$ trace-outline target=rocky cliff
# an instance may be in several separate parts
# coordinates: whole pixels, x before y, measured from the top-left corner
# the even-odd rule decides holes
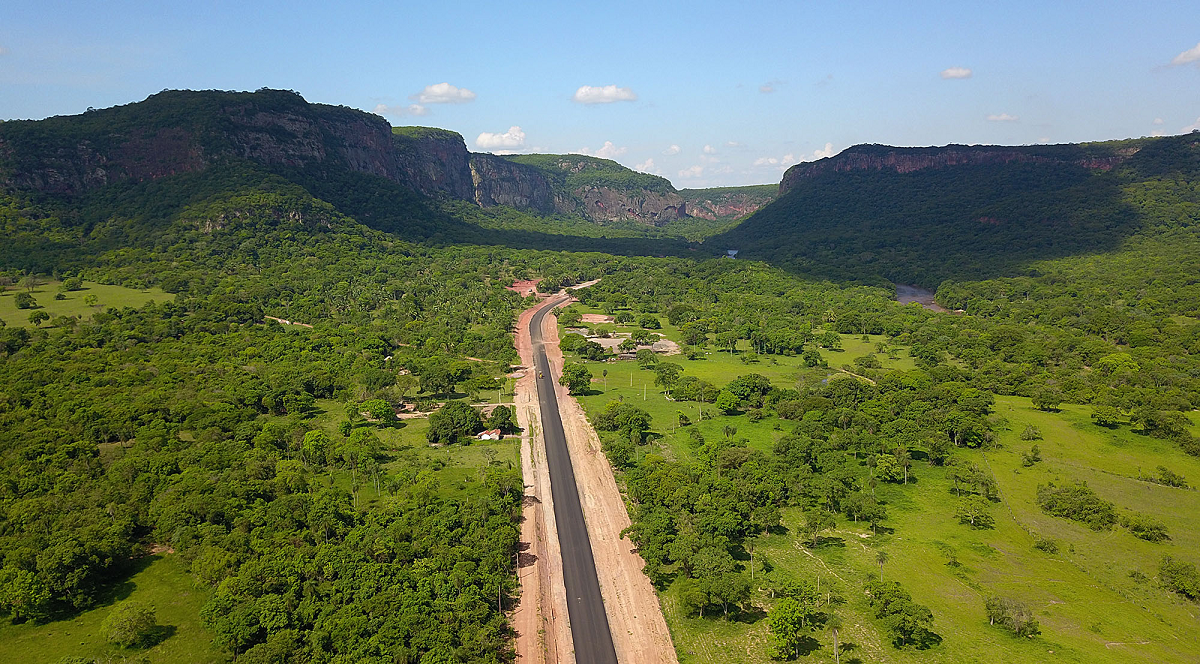
[[[950,145],[942,147],[902,148],[879,145],[861,145],[852,147],[835,156],[793,166],[787,170],[779,186],[779,195],[787,194],[799,181],[828,173],[870,170],[909,173],[921,170],[962,166],[1022,163],[1075,165],[1098,170],[1109,170],[1125,161],[1140,149],[1137,145],[1114,147],[1109,144],[1076,145],[1022,146],[1015,147]]]
[[[473,197],[476,203],[482,207],[506,206],[546,214],[552,213],[556,210],[554,193],[547,178],[535,168],[516,163],[492,154],[471,154],[469,165],[473,188]]]
[[[74,196],[121,181],[141,181],[203,170],[226,159],[245,159],[271,166],[329,173],[341,169],[387,178],[423,194],[473,202],[483,207],[508,206],[535,213],[577,215],[601,223],[625,219],[656,225],[686,216],[686,204],[666,179],[634,172],[612,161],[574,155],[526,155],[521,158],[469,153],[459,133],[424,127],[392,127],[381,117],[350,108],[309,103],[292,91],[262,90],[251,93],[208,91],[165,91],[133,104],[43,120],[0,122],[0,180],[5,187]]]
[[[725,220],[732,220],[744,217],[757,211],[775,199],[779,189],[777,185],[753,185],[751,186],[702,189],[684,189],[679,192],[687,203],[687,211],[690,216],[714,221]]]

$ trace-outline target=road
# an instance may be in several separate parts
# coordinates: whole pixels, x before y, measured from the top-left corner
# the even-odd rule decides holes
[[[558,530],[572,639],[577,664],[618,664],[597,576],[591,544],[583,514],[556,394],[555,382],[545,351],[541,332],[543,319],[555,306],[549,305],[532,315],[529,325],[534,357],[534,368],[537,372],[537,388],[555,518]]]

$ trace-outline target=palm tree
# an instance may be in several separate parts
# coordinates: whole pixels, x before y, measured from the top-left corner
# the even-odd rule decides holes
[[[841,617],[836,614],[830,613],[827,618],[825,625],[830,631],[833,637],[833,650],[835,657],[835,664],[840,664],[840,656],[838,638],[843,623]]]
[[[882,550],[877,551],[876,561],[880,568],[880,581],[883,582],[883,567],[886,562],[888,562],[889,557],[886,551]]]

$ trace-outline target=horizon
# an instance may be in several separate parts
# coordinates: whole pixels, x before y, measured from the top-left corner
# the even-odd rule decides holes
[[[343,105],[382,115],[392,126],[431,126],[458,132],[472,152],[578,154],[608,158],[635,170],[662,176],[681,189],[775,183],[789,165],[833,155],[855,144],[880,144],[902,147],[1081,143],[1186,133],[1200,126],[1200,9],[1190,2],[1046,6],[1030,2],[960,8],[924,3],[910,5],[804,6],[762,1],[734,12],[719,3],[616,4],[565,11],[551,3],[528,2],[501,12],[482,2],[399,8],[373,0],[329,7],[270,2],[248,7],[218,2],[211,6],[165,5],[151,12],[129,0],[105,4],[16,0],[0,10],[0,119],[36,119],[129,103],[165,89],[292,89],[314,103]]]

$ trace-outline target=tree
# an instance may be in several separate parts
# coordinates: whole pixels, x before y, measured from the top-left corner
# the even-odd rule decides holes
[[[466,403],[459,401],[451,401],[429,416],[429,426],[426,436],[428,441],[432,443],[451,444],[468,442],[474,434],[482,430],[482,422],[477,411]]]
[[[1100,426],[1108,428],[1114,428],[1119,425],[1122,420],[1121,412],[1116,408],[1110,405],[1105,405],[1101,404],[1094,407],[1091,417],[1094,423]]]
[[[956,509],[956,515],[960,523],[969,525],[976,529],[989,529],[994,527],[995,519],[990,513],[990,502],[976,494],[959,499]]]
[[[559,384],[567,387],[571,395],[578,395],[586,393],[590,387],[592,375],[584,364],[568,362],[563,366],[563,375],[558,379]]]
[[[883,550],[879,550],[876,555],[876,561],[880,569],[880,582],[884,581],[883,580],[883,569],[884,565],[888,562],[889,558],[887,552]]]
[[[138,601],[126,601],[117,605],[101,623],[101,634],[107,642],[124,648],[128,648],[146,644],[154,635],[158,627],[154,607]]]
[[[499,405],[494,408],[491,412],[487,422],[487,427],[491,429],[498,429],[505,434],[516,433],[519,429],[515,420],[513,409],[507,406]]]
[[[1063,398],[1062,392],[1056,388],[1052,387],[1046,387],[1039,390],[1033,395],[1032,400],[1033,405],[1040,410],[1047,411],[1055,411],[1062,402]]]
[[[28,292],[21,291],[17,293],[15,297],[15,306],[19,309],[32,309],[38,306],[34,297]]]
[[[84,305],[89,307],[96,306],[98,299],[95,294],[88,294],[84,296],[83,301]]]
[[[804,512],[805,520],[804,530],[807,536],[811,537],[813,547],[817,545],[820,533],[836,526],[836,520],[833,514],[825,510],[817,508],[812,508]]]
[[[726,415],[731,415],[737,413],[740,406],[740,401],[737,396],[726,390],[722,390],[718,395],[715,404],[716,408]]]
[[[799,655],[799,650],[805,631],[805,609],[798,600],[788,597],[784,597],[777,601],[770,611],[768,617],[768,624],[771,636],[770,656],[774,659],[791,659]]]
[[[683,370],[683,366],[670,362],[659,362],[654,367],[655,375],[654,384],[664,388],[669,392],[679,382],[679,377]]]
[[[882,481],[899,482],[904,476],[904,470],[894,455],[886,454],[879,454],[876,458],[876,462],[875,475]]]
[[[1017,636],[1031,638],[1040,633],[1038,622],[1026,605],[1016,600],[994,596],[985,599],[985,610],[989,619],[989,624],[1003,627],[1011,631]]]
[[[661,323],[657,317],[651,314],[645,314],[638,319],[639,326],[644,329],[661,329]]]
[[[646,348],[637,350],[636,355],[636,359],[638,363],[643,369],[653,367],[658,361],[658,356],[653,350]]]
[[[843,621],[839,615],[831,613],[826,617],[825,626],[830,632],[833,638],[833,652],[835,656],[835,664],[840,664],[840,651],[838,637],[843,625]]]
[[[328,435],[323,430],[312,430],[305,433],[301,445],[301,454],[305,463],[311,463],[320,465],[326,462],[328,452],[331,446],[331,442]]]
[[[40,326],[41,323],[50,319],[50,315],[41,309],[31,312],[28,319],[31,324],[35,326]]]

